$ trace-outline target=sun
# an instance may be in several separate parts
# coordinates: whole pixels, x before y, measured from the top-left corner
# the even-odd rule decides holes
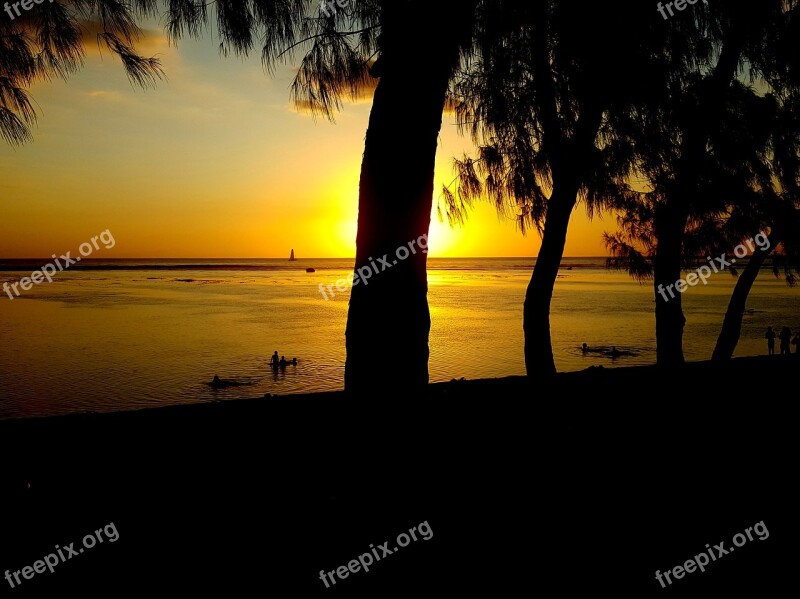
[[[434,257],[454,257],[458,256],[458,248],[461,243],[461,239],[464,233],[461,227],[451,227],[446,221],[441,223],[435,213],[432,217],[428,238],[429,252],[429,256]]]

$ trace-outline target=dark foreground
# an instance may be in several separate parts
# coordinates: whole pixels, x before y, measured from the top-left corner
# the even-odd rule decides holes
[[[724,370],[697,364],[673,373],[647,368],[593,371],[560,376],[554,383],[528,389],[523,379],[433,385],[427,397],[401,398],[384,388],[368,403],[351,402],[338,393],[233,402],[125,413],[0,422],[0,576],[24,569],[73,543],[77,555],[15,584],[0,579],[0,597],[127,596],[131,593],[219,594],[224,597],[489,596],[685,596],[778,597],[794,587],[798,563],[797,373],[800,361],[790,358],[738,360]],[[669,571],[723,541],[726,555],[661,587],[654,573]],[[339,578],[327,589],[320,577],[374,550],[382,559]],[[762,521],[769,538],[755,536],[730,553],[733,536]],[[83,539],[113,522],[119,537],[84,549]],[[407,546],[396,551],[398,535],[427,521]]]

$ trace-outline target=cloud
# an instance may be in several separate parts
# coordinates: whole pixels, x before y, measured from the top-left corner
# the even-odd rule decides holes
[[[80,21],[81,34],[82,40],[87,46],[92,43],[96,43],[99,35],[104,33],[104,28],[101,20],[91,20],[89,21]],[[152,40],[162,38],[166,41],[166,35],[162,32],[154,29],[140,28],[140,35],[134,41],[145,43],[150,43]]]
[[[365,81],[361,82],[358,87],[354,96],[346,92],[341,99],[342,105],[349,105],[370,104],[373,100],[375,91],[380,80],[376,78],[368,77]],[[319,111],[313,109],[311,102],[304,98],[300,98],[293,100],[290,104],[290,108],[295,112],[305,115],[319,116]]]
[[[104,46],[99,36],[106,32],[100,19],[87,20],[79,17],[76,20],[80,33],[80,40],[87,50],[97,46],[98,41]],[[140,50],[158,48],[169,45],[168,37],[164,31],[144,27],[140,27],[137,35],[133,36],[133,44]],[[34,20],[22,19],[18,24],[22,31],[35,37],[38,33]]]
[[[112,91],[100,90],[94,90],[87,93],[88,97],[101,99],[106,101],[119,102],[122,98],[121,94],[117,92]]]

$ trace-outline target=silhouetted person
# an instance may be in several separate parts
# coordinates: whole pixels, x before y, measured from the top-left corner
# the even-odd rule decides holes
[[[776,335],[771,326],[767,330],[765,336],[768,342],[768,355],[774,355],[775,351],[775,341]]]
[[[780,342],[780,351],[781,355],[789,355],[790,353],[791,330],[787,327],[783,327],[779,336]]]
[[[276,350],[272,356],[271,358],[270,365],[277,367],[279,363],[279,358],[277,350]]]
[[[589,348],[588,344],[584,342],[582,345],[581,349],[584,354],[589,352]]]
[[[287,360],[286,362],[285,356],[281,356],[279,364],[280,366],[280,368],[285,369],[287,365]]]

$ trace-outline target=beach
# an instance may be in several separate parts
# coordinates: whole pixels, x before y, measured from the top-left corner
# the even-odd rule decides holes
[[[692,364],[673,372],[653,368],[593,369],[529,387],[523,377],[432,385],[426,395],[397,398],[387,386],[367,401],[352,401],[338,393],[234,401],[100,414],[0,422],[0,450],[15,457],[2,470],[4,552],[2,564],[23,565],[51,547],[114,521],[120,541],[93,549],[81,561],[14,591],[18,595],[76,588],[92,597],[117,588],[187,593],[214,590],[238,597],[262,588],[290,596],[395,596],[399,593],[480,591],[498,594],[563,587],[572,596],[604,589],[639,597],[710,589],[761,594],[781,587],[793,573],[796,493],[793,481],[795,424],[783,382],[798,368],[796,356],[734,360],[730,365]],[[664,592],[653,576],[762,519],[771,534]],[[433,532],[431,541],[412,544],[368,573],[325,587],[319,576],[425,520]]]

